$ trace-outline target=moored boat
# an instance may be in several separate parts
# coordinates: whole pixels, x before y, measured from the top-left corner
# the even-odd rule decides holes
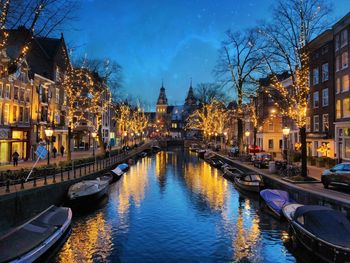
[[[48,256],[47,253],[56,246],[58,246],[67,235],[69,233],[72,216],[71,208],[51,206],[27,222],[11,231],[0,238],[0,262],[31,262],[43,259]]]
[[[198,149],[196,152],[199,158],[204,158],[204,156],[206,152],[206,150],[202,149]]]
[[[282,209],[284,206],[295,202],[290,198],[288,192],[280,190],[274,189],[265,189],[260,192],[260,195],[265,202],[266,205],[270,210],[273,214],[275,216],[279,218],[282,218],[283,214]]]
[[[153,153],[156,153],[162,150],[161,149],[159,146],[152,146],[151,149]]]
[[[242,189],[247,191],[256,192],[260,192],[260,191],[264,184],[263,185],[263,180],[260,174],[244,174],[243,175],[237,176],[234,177],[234,181],[237,186]]]
[[[114,181],[113,175],[112,175],[109,173],[105,173],[104,175],[99,178],[103,181],[108,181],[109,185],[110,184]]]
[[[191,152],[195,152],[199,149],[199,145],[194,143],[190,145],[189,150]]]
[[[290,204],[283,207],[282,212],[289,222],[293,245],[296,246],[300,244],[307,249],[314,255],[326,262],[350,262],[350,223],[344,214],[327,207],[321,206]]]
[[[69,187],[68,194],[69,204],[73,206],[87,204],[97,201],[102,198],[102,197],[108,193],[109,186],[109,182],[104,180],[99,179],[101,178],[97,178],[94,180],[86,180],[76,183]]]
[[[216,157],[213,157],[208,159],[208,163],[212,166],[216,168],[221,169],[221,167],[225,164],[221,159]]]
[[[243,175],[243,171],[242,171],[237,168],[230,166],[226,166],[223,171],[223,173],[224,171],[223,176],[226,178],[232,181],[234,181],[234,179],[236,176],[240,176]]]

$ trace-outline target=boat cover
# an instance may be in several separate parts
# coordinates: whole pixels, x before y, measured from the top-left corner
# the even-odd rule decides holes
[[[260,196],[264,199],[268,206],[269,206],[274,210],[280,214],[282,214],[282,210],[283,206],[287,205],[287,204],[291,203],[288,192],[280,190],[272,189],[265,189],[260,192]]]
[[[114,169],[110,171],[112,172],[118,176],[120,176],[124,173],[123,172],[120,168],[117,167]]]
[[[322,206],[312,206],[306,205],[297,208],[294,214],[294,220],[307,230],[317,237],[332,244],[348,248],[350,248],[350,222],[343,213],[334,210],[330,208]]]
[[[120,164],[116,167],[123,171],[127,169],[129,167],[128,164],[124,163]]]
[[[12,232],[5,236],[0,238],[0,262],[7,262],[15,259],[24,255],[43,243],[47,239],[57,231],[65,223],[68,218],[69,214],[69,208],[60,207],[56,207],[52,206],[52,207],[43,213],[38,217],[30,222],[16,229]]]

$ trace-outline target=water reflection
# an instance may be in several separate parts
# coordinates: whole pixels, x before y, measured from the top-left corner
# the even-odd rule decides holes
[[[267,214],[260,212],[258,199],[237,191],[232,183],[223,178],[221,172],[199,159],[195,155],[184,152],[182,148],[166,152],[161,152],[151,157],[146,157],[138,162],[115,184],[111,186],[108,203],[101,209],[84,216],[74,218],[73,233],[55,259],[59,262],[219,262],[294,262],[295,260],[283,244],[282,239],[288,239],[287,227],[272,218]]]
[[[64,245],[58,257],[58,261],[66,263],[79,262],[104,262],[110,254],[113,246],[111,236],[111,226],[107,225],[102,212],[99,212],[85,221],[79,221],[79,223],[73,224],[72,233],[71,235]]]

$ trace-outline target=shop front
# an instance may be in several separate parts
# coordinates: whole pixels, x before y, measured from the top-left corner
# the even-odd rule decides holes
[[[350,161],[350,123],[348,122],[345,122],[341,123],[336,123],[335,127],[336,131],[336,137],[335,135],[336,145],[336,158],[337,158],[339,162],[346,161]]]
[[[11,162],[13,153],[16,152],[19,154],[19,160],[28,160],[30,154],[29,129],[14,129],[0,128],[0,163],[5,164]]]

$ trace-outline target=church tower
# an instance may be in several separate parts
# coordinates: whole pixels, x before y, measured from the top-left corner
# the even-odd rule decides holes
[[[185,100],[185,106],[195,106],[197,103],[197,99],[195,98],[192,86],[192,78],[191,80],[189,90],[187,96]]]
[[[165,89],[162,81],[162,85],[160,89],[160,93],[157,101],[156,108],[157,115],[162,115],[166,114],[168,105],[167,97],[166,96]]]

